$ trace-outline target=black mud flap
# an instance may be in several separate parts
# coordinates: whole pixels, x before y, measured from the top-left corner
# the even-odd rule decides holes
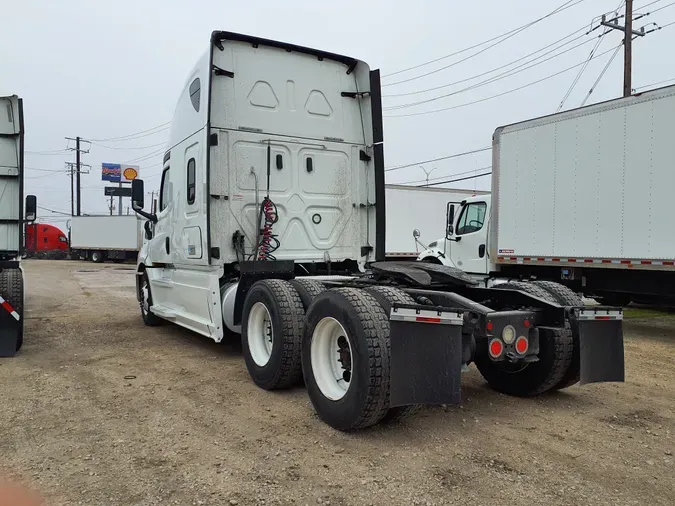
[[[580,348],[580,384],[600,382],[623,382],[625,378],[623,331],[623,313],[620,309],[612,308],[586,308],[573,310],[570,316],[574,319],[578,328]]]
[[[12,357],[16,355],[16,349],[20,331],[20,322],[15,319],[12,315],[0,307],[0,357]]]
[[[461,400],[460,380],[462,361],[462,338],[463,312],[444,308],[432,308],[424,306],[393,304],[390,315],[390,407],[417,404],[459,404]]]

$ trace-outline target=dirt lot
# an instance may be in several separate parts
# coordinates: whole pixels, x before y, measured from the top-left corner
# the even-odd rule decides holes
[[[511,399],[489,390],[475,369],[463,376],[463,407],[431,408],[402,425],[348,434],[333,431],[315,416],[303,389],[275,394],[261,391],[249,379],[237,344],[218,345],[171,324],[153,329],[143,326],[133,292],[133,267],[66,262],[30,261],[25,263],[28,281],[26,343],[18,357],[0,360],[0,474],[22,481],[45,496],[48,504],[127,505],[179,504],[184,505],[308,505],[426,504],[669,505],[675,501],[675,316],[634,319],[626,323],[627,383],[573,387],[566,392],[531,400]]]

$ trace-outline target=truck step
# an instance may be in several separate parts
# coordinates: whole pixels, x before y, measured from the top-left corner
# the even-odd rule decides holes
[[[169,320],[175,319],[177,315],[174,311],[168,308],[160,306],[152,306],[151,311],[156,315],[162,318]]]

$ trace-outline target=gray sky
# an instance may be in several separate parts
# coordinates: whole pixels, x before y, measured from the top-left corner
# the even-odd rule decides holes
[[[0,95],[17,94],[24,98],[27,152],[59,151],[55,154],[26,154],[26,191],[37,194],[40,205],[55,210],[70,211],[69,177],[65,174],[64,162],[74,160],[74,152],[63,153],[66,136],[101,139],[123,136],[168,123],[187,74],[208,45],[210,33],[216,29],[247,33],[358,57],[386,75],[443,56],[527,24],[561,6],[565,0],[484,0],[480,2],[354,0],[259,0],[248,2],[228,0],[119,0],[115,2],[24,0],[3,5],[3,28],[0,32]],[[548,80],[497,98],[433,114],[385,119],[385,161],[387,168],[488,146],[495,127],[554,112],[577,74],[579,67]],[[466,61],[422,78],[382,88],[385,95],[405,93],[441,86],[481,74],[521,58],[591,24],[593,18],[619,7],[620,0],[584,0]],[[101,162],[124,162],[140,157],[141,175],[148,191],[158,188],[161,158],[169,130],[134,140],[94,144],[82,160],[93,167],[90,174],[82,176],[84,213],[107,213],[100,175]],[[416,113],[461,105],[512,90],[585,61],[594,45],[592,41],[549,61],[495,82],[418,106],[386,111],[386,116]],[[675,78],[668,47],[675,47],[675,24],[634,41],[633,88]],[[450,176],[490,165],[490,151],[424,165],[427,170],[436,169],[430,177]],[[622,93],[623,52],[619,52],[587,103],[616,98]],[[658,11],[636,22],[636,28],[654,22],[662,26],[675,21],[673,0],[635,0],[635,13]],[[592,60],[565,104],[565,109],[578,107],[611,56],[611,52]],[[384,98],[384,108],[425,100],[456,91],[514,68],[510,67],[452,86],[415,95]],[[485,45],[442,61],[383,79],[383,84],[408,79],[450,64],[484,49]],[[387,173],[389,184],[425,179],[423,169],[415,166]],[[596,55],[619,45],[622,33],[615,31],[604,36]],[[463,188],[490,189],[489,176],[448,185]],[[569,42],[584,31],[561,41],[559,53],[603,33],[596,29],[590,36]],[[64,218],[40,209],[40,220],[65,226]]]

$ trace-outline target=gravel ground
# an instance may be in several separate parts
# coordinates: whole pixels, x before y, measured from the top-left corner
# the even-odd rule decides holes
[[[26,261],[27,301],[26,342],[19,356],[0,360],[0,475],[23,482],[44,496],[48,504],[125,505],[177,504],[182,505],[424,505],[459,504],[486,505],[672,505],[675,497],[675,317],[669,315],[626,321],[627,383],[576,386],[562,393],[526,400],[509,398],[489,390],[475,369],[463,375],[463,406],[429,408],[402,425],[347,434],[334,431],[316,418],[303,388],[276,394],[262,391],[249,380],[238,344],[216,344],[175,326],[144,327],[133,293],[133,266],[99,265],[61,261]]]

